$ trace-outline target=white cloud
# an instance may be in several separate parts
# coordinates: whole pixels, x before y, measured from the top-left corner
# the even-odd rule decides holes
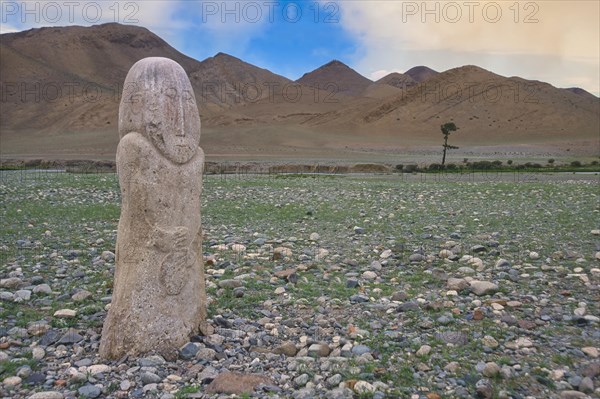
[[[339,1],[342,27],[358,42],[361,56],[355,60],[354,66],[362,73],[369,76],[382,69],[404,71],[415,65],[426,65],[440,70],[471,63],[497,72],[511,75],[544,76],[551,84],[562,85],[567,84],[566,74],[560,70],[568,64],[573,73],[567,76],[589,76],[587,90],[598,92],[600,61],[600,23],[598,19],[600,3],[593,1],[496,2],[492,1],[457,2],[369,1]],[[540,60],[554,64],[543,64]],[[552,70],[552,75],[544,72]]]
[[[394,72],[400,72],[396,70],[390,70],[380,69],[382,70],[377,70],[371,73],[368,77],[370,79],[374,81],[376,81]]]
[[[245,1],[194,1],[190,7],[190,12],[195,18],[197,31],[202,35],[202,40],[207,42],[207,45],[224,52],[242,54],[252,40],[262,33],[270,22],[272,11],[263,2],[251,1]]]
[[[263,32],[266,25],[271,22],[273,11],[267,7],[265,2],[247,1],[158,0],[147,1],[115,0],[106,0],[65,2],[50,0],[40,0],[8,1],[0,0],[2,4],[2,19],[3,33],[9,27],[16,31],[47,26],[61,26],[76,25],[87,26],[114,22],[148,28],[175,47],[193,52],[199,47],[216,49],[227,52],[243,52],[252,39]]]
[[[112,22],[142,26],[162,32],[167,32],[186,23],[175,16],[184,2],[180,1],[168,1],[164,0],[152,1],[92,1],[60,2],[49,0],[1,1],[2,26],[10,26],[15,29],[22,30],[47,26],[58,26],[79,25],[86,26]]]
[[[0,24],[0,34],[11,33],[18,32],[21,30],[7,24]]]

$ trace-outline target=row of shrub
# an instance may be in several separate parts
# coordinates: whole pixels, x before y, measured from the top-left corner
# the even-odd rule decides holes
[[[569,170],[588,167],[586,168],[598,169],[599,161],[593,161],[589,164],[585,164],[580,161],[573,161],[569,164],[555,165],[554,160],[550,160],[546,166],[539,163],[528,162],[521,164],[514,164],[512,160],[508,160],[506,165],[503,165],[503,162],[498,160],[493,161],[481,160],[483,161],[467,162],[460,164],[451,163],[444,165],[437,163],[432,163],[427,165],[407,164],[408,165],[400,164],[396,165],[395,169],[404,173],[439,171],[469,171],[473,170],[477,171],[500,170],[528,170],[537,169],[549,171],[554,171]]]
[[[253,162],[242,163],[238,162],[206,162],[204,170],[206,174],[246,174],[250,173],[271,174],[307,173],[312,174],[379,173],[389,173],[394,171],[394,166],[390,164],[382,164],[370,163],[342,165],[338,164],[285,164]],[[599,161],[592,161],[589,165],[577,160],[569,163],[557,165],[553,159],[549,159],[546,165],[530,162],[515,165],[511,159],[504,164],[499,160],[490,161],[484,160],[470,162],[466,159],[461,163],[450,163],[443,165],[438,163],[424,164],[399,164],[395,166],[395,171],[405,173],[430,172],[506,171],[506,172],[523,170],[534,171],[589,171],[600,172]],[[0,160],[0,170],[54,169],[77,173],[104,173],[116,171],[115,161],[74,160],[61,161],[43,160],[5,160]]]

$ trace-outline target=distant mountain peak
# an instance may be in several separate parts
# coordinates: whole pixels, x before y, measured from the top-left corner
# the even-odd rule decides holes
[[[323,65],[321,68],[323,68],[335,66],[342,66],[350,68],[347,65],[342,62],[338,60],[335,59]]]
[[[415,66],[406,71],[405,74],[409,72],[425,71],[429,71],[438,72],[434,70],[433,69],[423,65],[418,65],[420,66]]]
[[[417,83],[411,76],[404,74],[396,72],[392,72],[376,81],[376,83],[385,84],[399,88],[403,88],[414,85]]]
[[[416,66],[403,73],[409,76],[417,82],[419,83],[424,81],[438,74],[438,72],[426,66]]]
[[[327,85],[336,84],[337,91],[357,95],[363,92],[373,82],[339,60],[333,60],[308,73],[306,73],[299,79],[295,82],[309,86],[327,87]]]
[[[385,78],[386,77],[398,77],[405,76],[405,75],[399,72],[392,72],[382,78],[381,79]]]
[[[233,58],[237,59],[237,57],[235,57],[229,54],[223,52],[219,52],[213,56],[215,57],[213,58]]]
[[[137,30],[148,30],[147,28],[140,26],[136,25],[122,24],[115,22],[109,22],[100,24],[94,25],[92,25],[91,28],[98,28],[102,29],[111,28],[130,29]]]
[[[203,146],[214,154],[252,154],[250,158],[274,155],[278,159],[296,154],[327,154],[343,147],[352,151],[372,148],[379,157],[379,148],[390,151],[421,143],[438,143],[439,123],[454,121],[461,127],[461,145],[500,145],[512,154],[514,145],[522,143],[553,143],[557,141],[581,142],[582,151],[593,153],[600,122],[599,99],[581,89],[558,89],[546,83],[497,75],[474,65],[461,66],[440,73],[426,66],[417,66],[404,73],[392,73],[374,83],[341,61],[326,59],[325,63],[296,81],[302,90],[292,90],[289,79],[221,51],[200,62],[182,54],[148,29],[139,26],[109,23],[90,27],[70,26],[40,28],[22,32],[2,34],[0,38],[0,75],[5,82],[23,82],[52,88],[57,85],[72,83],[74,87],[64,86],[61,101],[52,101],[53,92],[38,91],[41,101],[34,101],[33,93],[7,90],[0,121],[3,154],[22,154],[26,142],[34,148],[26,156],[76,154],[80,151],[104,157],[114,156],[119,136],[117,132],[119,103],[115,101],[89,101],[83,90],[90,85],[99,88],[104,99],[117,98],[128,71],[135,62],[146,57],[165,57],[175,60],[184,68],[190,78],[204,126],[211,133],[204,136]],[[486,92],[490,81],[508,89],[497,97],[494,91]],[[282,58],[279,62],[289,64],[289,60]],[[519,93],[512,88],[524,87]]]
[[[598,99],[598,97],[591,93],[579,87],[573,87],[564,89],[572,93],[585,97],[596,100]]]

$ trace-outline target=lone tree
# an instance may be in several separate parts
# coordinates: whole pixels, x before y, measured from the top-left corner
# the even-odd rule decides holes
[[[457,126],[452,122],[450,122],[442,125],[441,126],[441,130],[444,136],[443,155],[443,156],[441,164],[443,167],[445,164],[447,150],[452,149],[457,149],[460,147],[449,145],[448,143],[448,139],[451,132],[456,131],[458,130]]]

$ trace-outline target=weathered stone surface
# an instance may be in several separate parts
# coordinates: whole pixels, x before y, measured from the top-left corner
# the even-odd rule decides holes
[[[309,356],[320,357],[326,357],[330,354],[330,349],[328,345],[324,343],[316,343],[311,345],[308,349],[308,354]]]
[[[246,375],[244,374],[232,372],[225,372],[218,375],[206,388],[206,392],[210,394],[215,393],[223,393],[240,395],[246,393],[252,393],[258,385],[269,385],[274,383],[269,377],[253,374]]]
[[[63,399],[63,394],[59,392],[47,391],[43,392],[41,392],[35,393],[28,398],[30,399]]]
[[[183,346],[179,351],[179,355],[182,359],[186,359],[188,360],[193,358],[197,354],[199,349],[194,343],[190,342]]]
[[[20,377],[16,376],[9,376],[3,380],[4,385],[8,387],[12,387],[21,384],[22,380]]]
[[[292,275],[296,273],[296,269],[294,268],[291,268],[287,269],[281,270],[274,272],[274,276],[283,279],[287,279]]]
[[[43,359],[45,355],[45,351],[43,348],[39,347],[34,347],[32,350],[32,357],[34,360],[38,360],[38,361]]]
[[[584,377],[581,381],[579,385],[579,391],[590,394],[593,393],[594,389],[594,384],[593,380],[589,377]]]
[[[274,249],[273,254],[273,260],[278,260],[282,259],[289,258],[292,256],[292,250],[288,248],[284,247],[278,247]]]
[[[446,286],[449,290],[453,290],[460,291],[469,287],[469,283],[464,279],[460,278],[448,278]]]
[[[432,348],[431,346],[427,345],[422,345],[416,353],[417,356],[425,356],[429,354]]]
[[[486,363],[482,371],[482,374],[487,377],[491,378],[496,376],[500,373],[501,369],[496,363],[492,362],[487,362],[489,363]]]
[[[119,131],[121,139],[117,151],[117,168],[122,199],[121,215],[117,235],[115,280],[111,306],[104,324],[99,352],[102,357],[116,359],[125,355],[136,356],[150,352],[157,352],[169,359],[175,359],[179,350],[198,329],[199,324],[206,316],[205,282],[202,264],[202,239],[200,209],[204,155],[199,145],[200,135],[200,120],[193,90],[184,70],[175,62],[166,58],[152,57],[137,62],[128,72],[119,111]]]
[[[576,391],[568,390],[566,391],[562,391],[560,394],[560,398],[563,399],[584,399],[588,397],[585,393]]]
[[[66,309],[59,309],[61,310],[57,310],[54,314],[54,317],[63,318],[70,318],[75,317],[77,313],[76,310]]]
[[[77,302],[86,300],[87,299],[92,296],[92,293],[86,290],[80,290],[72,296],[72,299]]]
[[[297,351],[297,349],[294,343],[290,342],[284,342],[284,343],[277,347],[273,350],[273,353],[278,354],[284,354],[285,356],[292,357],[296,355]]]
[[[33,291],[34,294],[50,294],[53,292],[52,291],[51,287],[47,284],[41,284],[39,285],[34,287],[32,291]]]
[[[202,335],[207,336],[213,335],[215,330],[214,327],[208,322],[203,320],[203,321],[200,322],[199,327],[199,331]]]
[[[589,356],[593,358],[598,358],[599,356],[599,352],[597,348],[593,347],[585,347],[581,348],[582,352]]]
[[[96,364],[88,367],[87,370],[91,375],[96,375],[102,373],[107,373],[111,370],[110,366],[102,364]]]
[[[486,281],[479,281],[475,280],[470,282],[470,288],[473,293],[479,296],[495,293],[498,289],[498,287],[496,284]]]
[[[63,335],[57,342],[63,344],[70,344],[79,342],[85,338],[77,332],[77,330],[71,328],[64,334]]]
[[[223,280],[219,281],[218,286],[221,288],[235,288],[240,287],[242,286],[242,282],[240,280],[232,279],[225,279],[227,280]]]
[[[94,385],[88,384],[79,388],[78,391],[80,395],[86,398],[96,398],[100,396],[102,392],[101,389]]]
[[[19,287],[22,285],[22,281],[20,278],[14,277],[10,277],[12,278],[2,279],[0,281],[0,288],[7,288],[14,289]]]
[[[367,394],[375,392],[376,388],[371,384],[365,381],[357,381],[354,386],[354,391],[360,394]]]

